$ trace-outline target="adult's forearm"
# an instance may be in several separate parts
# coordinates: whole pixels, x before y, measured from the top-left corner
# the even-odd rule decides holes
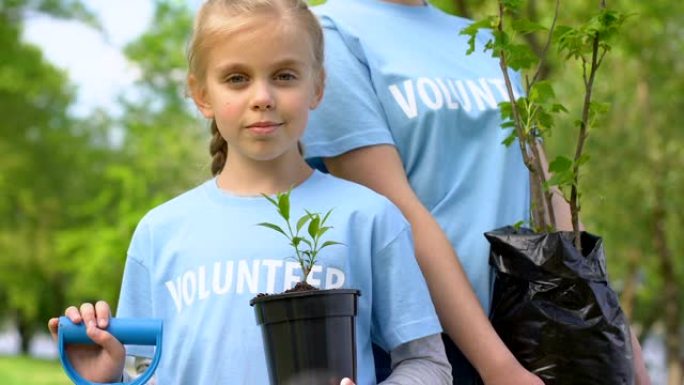
[[[420,214],[418,209],[414,209],[415,214],[408,218],[413,228],[417,260],[425,277],[434,303],[444,329],[485,380],[488,374],[498,367],[518,364],[516,360],[496,333],[473,291],[471,286],[449,241],[444,235],[438,224],[427,211]]]
[[[644,361],[642,352],[641,347],[637,338],[633,330],[631,330],[631,342],[633,353],[633,361],[635,372],[635,385],[651,385],[651,381]]]
[[[417,259],[428,286],[432,298],[444,329],[476,368],[486,382],[489,373],[500,373],[504,371],[493,369],[510,368],[518,363],[495,332],[476,297],[455,253],[451,244],[428,210],[424,207],[411,188],[405,174],[396,148],[388,145],[379,145],[357,149],[336,157],[326,159],[325,164],[332,174],[367,186],[390,199],[402,212],[411,224],[413,233]]]

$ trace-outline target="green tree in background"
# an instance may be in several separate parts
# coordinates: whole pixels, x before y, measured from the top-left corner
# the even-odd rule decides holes
[[[176,2],[159,2],[151,29],[126,49],[127,58],[141,68],[142,76],[136,88],[139,94],[131,100],[122,100],[123,112],[119,118],[97,110],[82,120],[69,115],[69,108],[74,102],[74,93],[64,73],[45,61],[37,48],[20,41],[23,19],[38,11],[47,11],[51,16],[75,18],[94,26],[98,25],[77,1],[3,2],[0,27],[0,42],[3,48],[0,63],[0,111],[4,119],[0,122],[0,189],[3,193],[0,202],[0,317],[9,318],[18,326],[22,339],[22,349],[25,353],[35,330],[44,330],[47,318],[61,313],[67,305],[100,299],[116,304],[126,251],[134,227],[147,210],[209,177],[208,156],[203,155],[208,136],[202,123],[191,114],[184,96],[184,53],[191,17],[189,9]]]
[[[664,330],[668,372],[668,385],[681,385],[684,351],[681,347],[684,298],[682,291],[684,279],[684,259],[676,254],[684,245],[684,193],[684,132],[678,124],[684,117],[684,66],[681,55],[684,50],[684,5],[680,2],[645,3],[629,0],[620,0],[614,4],[634,13],[630,27],[624,31],[618,51],[619,56],[609,63],[615,78],[601,91],[612,103],[607,129],[598,134],[590,151],[601,159],[592,160],[586,183],[593,187],[597,198],[587,203],[587,209],[595,223],[606,235],[605,239],[611,250],[611,266],[619,267],[623,305],[642,326],[642,333],[648,333],[653,327]]]
[[[88,163],[97,158],[96,132],[84,129],[67,112],[74,99],[73,92],[64,73],[47,63],[38,49],[21,41],[22,19],[25,15],[37,12],[47,12],[58,17],[78,18],[89,23],[93,20],[78,3],[60,3],[48,1],[3,1],[0,14],[0,117],[0,189],[2,196],[0,203],[0,316],[11,317],[17,325],[22,336],[22,350],[26,351],[31,336],[48,315],[58,311],[58,305],[64,302],[65,286],[64,274],[55,256],[54,246],[59,230],[71,225],[80,219],[74,209],[88,194],[87,186],[82,186],[82,178],[87,178]],[[73,171],[83,169],[84,176],[80,177]]]

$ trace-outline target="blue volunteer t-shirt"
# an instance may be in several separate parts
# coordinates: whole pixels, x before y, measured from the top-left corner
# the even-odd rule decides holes
[[[117,317],[160,317],[164,322],[163,356],[157,372],[158,383],[166,385],[211,384],[252,385],[269,383],[260,328],[256,324],[254,312],[248,301],[259,293],[277,293],[289,288],[299,281],[301,274],[298,264],[290,258],[294,254],[283,235],[255,224],[263,222],[282,223],[272,205],[262,197],[238,197],[220,190],[214,179],[150,211],[139,223],[130,246],[124,274]],[[324,248],[307,282],[324,289],[352,288],[361,290],[356,321],[358,385],[375,385],[371,341],[389,350],[405,342],[442,332],[422,276],[414,257],[409,225],[396,207],[383,197],[362,186],[315,171],[305,182],[293,189],[291,196],[291,215],[298,219],[308,211],[324,213],[333,208],[327,224],[332,226],[324,238],[344,243]],[[128,346],[128,354],[151,356],[151,348]]]
[[[498,61],[482,51],[483,39],[478,42],[476,52],[466,57],[467,37],[458,34],[470,21],[449,15],[431,6],[409,6],[374,0],[328,0],[324,5],[312,8],[320,17],[325,30],[327,82],[322,104],[313,112],[303,140],[307,158],[316,163],[317,158],[335,156],[365,146],[388,144],[396,146],[411,186],[442,227],[453,245],[482,305],[488,312],[490,291],[489,246],[482,233],[528,218],[529,187],[528,174],[516,143],[506,148],[502,143],[510,131],[502,129],[498,103],[508,99]],[[516,84],[516,93],[523,90]]]

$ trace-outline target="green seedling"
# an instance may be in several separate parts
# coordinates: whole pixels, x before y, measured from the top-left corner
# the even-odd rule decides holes
[[[302,270],[302,278],[300,282],[305,283],[309,275],[319,256],[320,251],[325,248],[334,245],[338,245],[343,243],[331,240],[325,241],[322,240],[323,235],[333,227],[324,225],[332,212],[332,208],[323,215],[305,210],[305,214],[298,219],[293,225],[290,214],[290,197],[291,189],[286,192],[276,194],[275,198],[262,194],[276,209],[278,214],[284,221],[285,226],[283,227],[273,223],[267,222],[258,223],[258,225],[264,227],[274,230],[286,237],[290,246],[295,250],[295,258]]]

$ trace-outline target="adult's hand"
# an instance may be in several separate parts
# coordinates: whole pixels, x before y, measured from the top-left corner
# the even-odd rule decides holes
[[[495,370],[488,373],[484,373],[482,378],[485,384],[486,385],[544,385],[544,382],[537,376],[527,370],[515,360],[513,360],[509,363],[498,365]]]

